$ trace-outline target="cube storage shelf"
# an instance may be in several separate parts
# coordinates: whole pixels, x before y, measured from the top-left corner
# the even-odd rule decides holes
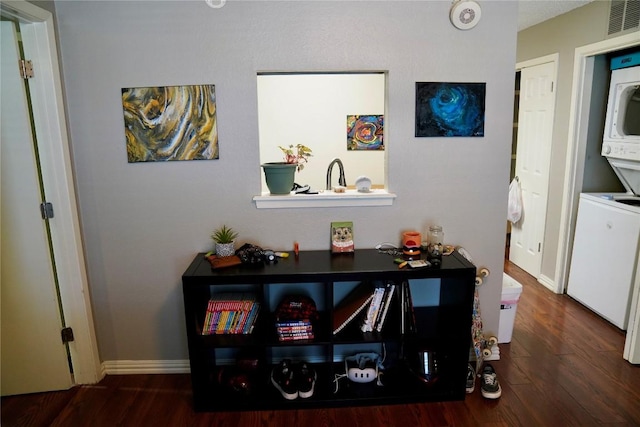
[[[256,267],[239,266],[214,271],[202,253],[197,255],[182,277],[182,282],[194,404],[195,411],[256,410],[390,404],[464,399],[467,367],[469,357],[471,321],[476,268],[457,252],[443,258],[442,266],[416,269],[399,269],[391,256],[372,249],[361,249],[351,254],[332,254],[328,251],[304,251],[273,264]],[[381,332],[361,332],[357,318],[334,336],[333,327],[334,292],[337,288],[363,281],[390,282],[416,290],[416,286],[435,286],[437,302],[428,306],[413,305],[412,312],[407,312],[401,298],[395,298]],[[245,335],[201,335],[209,299],[216,293],[235,289],[254,292],[262,305],[253,333]],[[274,313],[277,303],[272,302],[277,292],[305,289],[305,285],[315,287],[319,318],[314,324],[315,339],[285,342],[278,341]],[[305,399],[286,400],[270,382],[271,369],[284,357],[295,355],[308,350],[316,353],[312,364],[318,373],[314,395]],[[343,349],[363,345],[384,346],[388,357],[397,359],[382,374],[383,386],[354,383],[341,378],[337,393],[334,381],[336,374],[345,374],[345,365],[340,357]],[[222,350],[238,355],[251,354],[259,363],[253,375],[249,394],[234,392],[220,378],[229,367],[229,360],[219,356]],[[437,375],[429,382],[420,377],[420,353],[430,351],[437,359]],[[414,319],[415,329],[409,326]],[[440,279],[426,281],[420,279]]]

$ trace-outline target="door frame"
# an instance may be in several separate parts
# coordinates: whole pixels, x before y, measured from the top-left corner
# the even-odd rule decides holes
[[[559,293],[566,292],[578,203],[584,175],[584,161],[586,153],[587,133],[590,100],[590,88],[593,82],[594,56],[635,46],[640,44],[640,33],[631,33],[574,49],[573,80],[569,122],[568,147],[566,162],[558,247],[555,276],[556,280],[554,292]]]
[[[67,325],[73,328],[74,340],[69,345],[75,384],[90,384],[98,382],[104,375],[101,370],[92,312],[75,190],[66,121],[53,17],[51,13],[23,0],[0,3],[0,13],[4,16],[15,19],[19,24],[25,53],[36,65],[37,78],[32,79],[29,83],[45,193],[48,201],[54,205],[55,217],[50,223],[55,262],[60,286],[60,299]]]
[[[554,63],[554,74],[553,78],[554,84],[553,96],[554,100],[554,110],[557,103],[557,91],[558,71],[559,53],[556,53],[516,63],[515,72],[521,72],[522,69],[541,65],[548,63]],[[544,256],[545,244],[546,240],[545,236],[546,230],[546,218],[545,221],[545,230],[542,237],[542,245],[540,257],[540,267],[539,271],[541,271],[542,261]],[[549,281],[540,273],[536,279],[539,283],[550,289]],[[548,188],[550,181],[550,176],[551,170],[550,167],[547,176],[546,206],[548,210],[549,192]],[[551,156],[553,149],[553,124],[550,145],[550,156]],[[523,98],[519,97],[519,102]],[[555,122],[555,112],[554,114],[554,124]]]

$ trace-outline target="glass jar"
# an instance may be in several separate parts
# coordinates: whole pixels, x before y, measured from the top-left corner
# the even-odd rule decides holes
[[[432,265],[436,266],[441,264],[444,247],[444,234],[441,226],[435,225],[429,227],[427,238],[428,245],[427,248],[427,260],[432,263]]]

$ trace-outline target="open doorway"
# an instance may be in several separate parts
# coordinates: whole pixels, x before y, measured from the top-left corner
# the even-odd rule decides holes
[[[521,190],[523,210],[520,220],[509,226],[509,260],[536,278],[540,278],[545,235],[551,152],[553,137],[553,126],[555,114],[557,70],[558,55],[554,54],[528,61],[517,65],[516,83],[517,87],[515,100],[517,113],[514,123],[514,143],[515,159],[512,152],[512,179],[516,179]]]
[[[54,262],[59,284],[59,296],[67,325],[73,328],[73,341],[68,342],[69,356],[73,364],[73,384],[88,384],[97,382],[100,378],[100,365],[93,323],[75,194],[68,140],[66,130],[66,123],[52,13],[27,2],[1,2],[0,9],[1,18],[18,23],[25,57],[35,63],[37,76],[29,81],[30,103],[34,118],[32,126],[27,125],[38,137],[38,151],[41,167],[38,180],[49,200],[54,205],[55,221],[50,222],[51,243],[57,250],[50,255]],[[24,335],[38,344],[37,340],[23,331],[30,330],[27,322],[5,323],[5,286],[10,282],[24,294],[27,290],[22,287],[23,281],[15,279],[5,282],[5,269],[1,269],[3,301],[2,326],[11,326],[16,335]],[[16,359],[31,369],[43,364],[43,346],[34,351],[29,350],[32,363]],[[15,264],[19,263],[22,270],[34,268],[34,257],[30,254],[15,257]],[[14,183],[22,185],[21,181],[13,176],[5,180],[5,169],[2,168],[3,198],[5,186]],[[2,133],[2,158],[4,163],[5,135],[9,128],[3,114]],[[4,350],[15,345],[5,346],[5,339],[11,339],[2,329],[3,368],[7,368],[4,362]],[[61,341],[61,330],[55,330],[52,338],[58,345]],[[31,308],[38,311],[39,307],[35,299],[29,299]],[[11,394],[31,391],[25,388],[6,392]],[[2,256],[16,254],[11,251],[2,249]],[[68,365],[65,353],[61,366]],[[6,235],[4,227],[2,233],[4,247]],[[28,247],[31,241],[19,242]],[[32,208],[40,215],[37,204]],[[3,43],[10,40],[7,32],[7,38],[3,37]],[[27,149],[29,145],[24,143],[21,148]],[[5,96],[3,84],[3,104]],[[10,104],[8,108],[18,108]],[[27,314],[26,320],[32,320]],[[16,83],[13,88],[21,85]],[[12,42],[16,48],[17,42]]]
[[[521,71],[517,69],[515,74],[514,93],[513,123],[512,138],[510,172],[509,181],[511,182],[515,179],[516,175],[515,171],[516,165],[517,145],[518,123],[520,89]],[[507,221],[506,232],[505,256],[505,260],[509,260],[510,249],[511,231],[512,225],[510,221]]]

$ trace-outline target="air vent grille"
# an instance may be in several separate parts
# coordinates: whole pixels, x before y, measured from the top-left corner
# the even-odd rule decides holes
[[[622,32],[633,30],[640,28],[640,0],[611,0],[608,27],[608,36],[617,35]]]
[[[636,0],[628,0],[625,14],[625,18],[623,26],[623,30],[636,29],[640,28],[640,1]]]

